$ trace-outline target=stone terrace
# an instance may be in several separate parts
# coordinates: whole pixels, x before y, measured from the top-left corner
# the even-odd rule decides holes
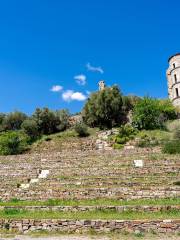
[[[180,187],[175,184],[180,177],[180,169],[179,156],[162,155],[158,149],[153,150],[147,149],[115,150],[111,150],[107,151],[95,149],[94,139],[90,137],[85,139],[69,138],[56,142],[53,140],[36,146],[32,152],[24,155],[14,156],[0,157],[0,199],[7,200],[14,198],[25,200],[46,200],[51,198],[56,199],[94,199],[99,198],[128,199],[153,198],[159,198],[176,197],[180,196]],[[42,170],[49,170],[49,175],[43,179],[39,179],[37,183],[32,183],[25,190],[19,186],[22,184],[28,184],[31,179],[36,179]],[[144,161],[144,168],[135,168],[132,161],[140,159]]]

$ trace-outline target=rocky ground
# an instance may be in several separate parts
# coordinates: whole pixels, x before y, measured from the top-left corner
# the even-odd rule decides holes
[[[134,236],[124,236],[120,235],[108,236],[73,236],[64,235],[60,236],[55,236],[57,237],[49,236],[44,237],[30,236],[24,236],[8,237],[9,238],[4,237],[0,238],[0,240],[7,240],[5,239],[12,240],[51,240],[135,240],[141,238],[139,239],[148,240],[180,240],[180,236],[170,235],[163,235],[159,236],[154,235],[142,237]]]

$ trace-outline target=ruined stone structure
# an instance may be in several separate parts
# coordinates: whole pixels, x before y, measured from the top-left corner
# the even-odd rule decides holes
[[[105,86],[105,81],[101,80],[99,83],[99,91],[101,91],[105,89],[106,85]]]
[[[172,101],[175,106],[180,106],[180,53],[177,53],[169,58],[169,67],[166,74],[167,74],[168,86],[168,92],[170,100]]]
[[[138,233],[143,232],[150,232],[150,230],[157,233],[173,233],[178,234],[180,229],[180,220],[169,220],[171,219],[165,220],[78,220],[44,219],[40,220],[26,219],[22,219],[18,220],[14,219],[0,219],[0,229],[9,229],[10,231],[22,233],[28,233],[41,230],[48,231],[52,232],[52,229],[57,232],[75,233],[85,233],[93,230],[97,233],[101,233],[104,232],[109,233],[113,231],[122,232],[126,231],[130,233],[134,232],[138,234]]]

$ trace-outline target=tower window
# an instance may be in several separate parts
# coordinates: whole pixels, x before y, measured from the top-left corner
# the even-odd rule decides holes
[[[174,78],[176,84],[177,82],[177,75],[175,73]]]
[[[179,93],[178,88],[174,89],[176,90],[176,97],[179,97]]]
[[[176,66],[174,62],[173,64],[173,68],[176,68]]]

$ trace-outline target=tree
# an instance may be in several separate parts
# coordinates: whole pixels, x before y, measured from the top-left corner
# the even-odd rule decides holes
[[[21,112],[17,111],[10,113],[5,116],[2,122],[3,129],[6,130],[17,130],[21,129],[21,125],[23,122],[23,121],[27,119],[27,115]]]
[[[51,134],[57,132],[57,125],[59,125],[59,120],[54,112],[46,108],[40,109],[38,107],[32,116],[33,120],[37,123],[39,133],[44,134]]]
[[[31,119],[27,119],[22,123],[21,127],[24,132],[29,136],[31,141],[33,141],[37,139],[40,135],[38,128],[38,126],[35,120]]]
[[[59,123],[57,127],[57,128],[59,131],[63,131],[67,129],[69,126],[69,117],[70,115],[68,110],[64,109],[57,111],[56,112],[56,116],[58,120],[59,118]]]
[[[6,115],[4,113],[0,113],[0,132],[4,130],[3,122],[5,118]]]
[[[67,129],[69,125],[69,112],[66,110],[52,111],[47,108],[39,109],[38,107],[35,112],[32,117],[32,118],[36,123],[38,127],[38,130],[40,134],[50,134],[55,133],[61,131],[63,131]]]
[[[117,86],[113,86],[112,88],[105,88],[105,89],[98,92],[93,93],[88,100],[84,107],[82,115],[83,115],[83,119],[88,126],[94,127],[96,126],[102,128],[111,128],[121,123],[123,118],[123,112],[122,107],[123,105],[121,92]]]
[[[173,106],[171,102],[162,100],[155,99],[147,97],[146,97],[137,102],[137,103],[134,108],[133,115],[133,125],[139,129],[139,130],[143,129],[150,130],[161,128],[164,126],[165,121],[176,118],[175,108]]]

